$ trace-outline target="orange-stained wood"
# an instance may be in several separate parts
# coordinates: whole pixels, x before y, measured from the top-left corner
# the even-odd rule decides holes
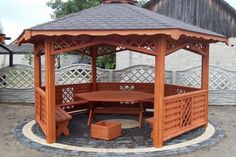
[[[41,57],[40,55],[36,55],[38,54],[37,49],[35,44],[34,49],[34,87],[36,88],[40,88],[41,86]],[[37,112],[35,107],[35,119],[37,115],[36,116]],[[37,99],[36,97],[36,93],[35,96],[35,100]]]
[[[208,95],[209,79],[209,44],[207,44],[206,53],[205,51],[206,55],[204,56],[202,56],[202,73],[201,88],[205,90],[207,90],[205,103],[206,107],[206,114],[205,119],[206,117],[206,122],[205,127],[207,127],[208,123]]]
[[[31,30],[24,30],[24,31],[18,39],[18,43],[20,44],[24,42],[26,42],[33,39],[33,37],[38,36],[61,36],[65,35],[74,36],[84,35],[99,36],[105,36],[113,34],[124,35],[129,35],[133,34],[140,35],[155,35],[162,34],[171,36],[172,38],[177,40],[183,35],[189,37],[200,38],[203,40],[211,40],[212,42],[216,42],[218,41],[227,43],[228,42],[228,38],[226,37],[211,35],[206,34],[202,33],[194,32],[186,30],[179,29],[175,28],[177,29],[169,29],[149,30],[65,30],[53,31],[47,30],[49,31]]]
[[[153,143],[154,147],[158,147],[159,148],[163,146],[163,117],[164,89],[164,84],[165,64],[166,44],[166,38],[167,37],[163,36],[156,42],[155,48],[156,46],[157,55],[155,58],[155,77],[154,96],[154,115],[153,134]]]
[[[91,56],[92,60],[92,77],[93,91],[96,91],[97,89],[97,70],[96,66],[97,56],[97,49],[98,48],[94,47],[92,49],[92,58]]]
[[[51,51],[53,47],[52,42],[50,38],[47,38],[45,41],[45,63],[46,75],[45,73],[46,79],[46,130],[47,134],[46,135],[46,139],[47,143],[55,143],[56,141],[56,116],[55,93],[55,59],[53,55],[51,55]]]
[[[205,119],[206,113],[207,115],[207,110],[205,105],[207,90],[196,90],[198,91],[193,91],[176,95],[168,96],[164,98],[163,115],[163,127],[163,141],[165,141],[172,138],[182,134],[188,131],[206,124]]]

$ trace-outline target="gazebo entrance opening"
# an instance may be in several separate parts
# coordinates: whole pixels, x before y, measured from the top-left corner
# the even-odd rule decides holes
[[[120,91],[122,87],[131,87],[136,91],[152,94],[154,99],[148,102],[153,102],[154,115],[151,121],[153,128],[152,134],[153,144],[156,147],[163,147],[163,142],[191,130],[201,126],[207,127],[208,119],[208,93],[209,43],[219,41],[226,42],[227,38],[215,33],[195,27],[149,11],[137,7],[133,5],[133,1],[116,1],[106,0],[101,6],[48,23],[34,27],[23,32],[19,39],[19,43],[30,42],[35,44],[34,60],[35,64],[35,119],[42,129],[45,135],[48,143],[55,143],[58,129],[57,120],[57,112],[58,108],[74,105],[81,109],[88,108],[87,102],[76,98],[76,94],[95,91]],[[97,82],[96,57],[124,50],[131,50],[150,55],[155,56],[155,81],[152,83],[111,83]],[[186,49],[202,56],[202,80],[201,89],[182,86],[166,84],[164,80],[165,72],[165,56],[170,54],[180,49]],[[92,76],[91,83],[64,85],[56,85],[55,80],[55,55],[66,52],[78,50],[82,53],[92,58]],[[46,80],[45,87],[42,87],[41,78],[41,55],[45,55]],[[68,134],[68,130],[63,127],[59,131]],[[95,24],[99,18],[104,23]],[[142,26],[142,20],[146,20],[144,24]],[[73,118],[68,115],[68,119]],[[64,28],[65,24],[69,25]]]

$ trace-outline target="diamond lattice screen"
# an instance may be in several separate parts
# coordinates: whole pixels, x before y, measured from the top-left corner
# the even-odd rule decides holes
[[[32,88],[34,83],[34,74],[32,70],[25,69],[21,68],[23,69],[10,69],[10,70],[3,73],[0,78],[0,87],[3,88],[14,88],[19,89],[28,88]]]

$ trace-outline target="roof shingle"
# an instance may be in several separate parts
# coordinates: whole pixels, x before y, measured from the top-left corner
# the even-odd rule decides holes
[[[169,17],[162,15],[156,13],[143,8],[128,4],[120,3],[112,3],[110,4],[102,4],[99,6],[92,8],[76,13],[58,19],[30,28],[30,30],[90,30],[140,30],[170,29],[174,28],[181,29],[201,33],[209,34],[210,35],[223,36],[217,33],[197,27]]]

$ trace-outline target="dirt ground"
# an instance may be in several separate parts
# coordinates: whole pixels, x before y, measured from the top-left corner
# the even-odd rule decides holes
[[[12,105],[0,104],[0,157],[30,157],[28,156],[37,157],[54,157],[54,155],[47,154],[30,149],[21,144],[15,140],[11,132],[12,128],[13,130],[18,123],[29,117],[33,117],[34,108],[32,106],[22,105]],[[182,155],[180,156],[187,157],[196,157],[200,156],[205,157],[213,157],[217,156],[222,157],[231,157],[235,156],[236,152],[236,106],[211,106],[209,109],[209,116],[210,120],[214,121],[221,125],[225,129],[226,137],[223,141],[219,143],[215,146],[197,151],[189,154]]]

